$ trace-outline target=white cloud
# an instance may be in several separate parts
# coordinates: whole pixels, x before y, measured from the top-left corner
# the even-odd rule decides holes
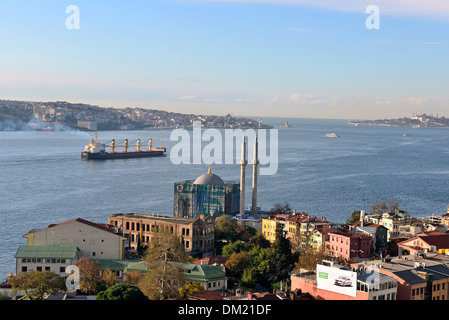
[[[434,16],[449,17],[449,1],[445,0],[377,0],[373,2],[372,0],[344,0],[340,1],[330,0],[199,0],[205,2],[227,2],[258,3],[267,3],[289,5],[293,5],[324,9],[337,11],[361,13],[365,13],[365,8],[369,5],[375,5],[379,7],[381,14],[385,14],[399,16],[415,15],[420,16]]]
[[[443,43],[441,42],[437,42],[425,41],[427,42],[423,42],[420,44],[429,45],[443,45]]]
[[[181,100],[189,100],[196,99],[199,97],[196,95],[184,95],[186,96],[182,96],[177,99]]]

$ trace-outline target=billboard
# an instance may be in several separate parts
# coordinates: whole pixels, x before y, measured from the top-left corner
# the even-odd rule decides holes
[[[318,263],[316,271],[317,288],[351,296],[356,298],[357,282],[357,273],[351,271],[320,265]]]

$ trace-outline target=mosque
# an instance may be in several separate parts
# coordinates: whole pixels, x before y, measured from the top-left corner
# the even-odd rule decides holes
[[[210,166],[208,172],[200,176],[194,180],[187,180],[174,183],[174,217],[199,219],[200,215],[217,217],[224,214],[245,216],[245,172],[247,163],[246,154],[246,138],[243,136],[242,147],[242,158],[240,162],[241,170],[240,182],[230,181],[225,181],[217,175],[213,174]],[[257,206],[257,169],[259,163],[258,158],[258,141],[256,132],[254,151],[253,166],[252,199],[251,213],[256,214]]]

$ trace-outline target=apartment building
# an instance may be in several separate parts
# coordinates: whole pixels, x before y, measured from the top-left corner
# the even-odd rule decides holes
[[[380,273],[373,269],[363,268],[359,267],[352,269],[353,273],[356,278],[355,282],[349,286],[355,285],[352,289],[353,294],[348,294],[346,288],[332,284],[326,287],[320,286],[317,280],[317,276],[315,272],[300,273],[293,273],[290,278],[292,290],[300,290],[304,293],[308,293],[314,297],[325,300],[397,300],[398,281],[393,277]],[[343,267],[331,264],[337,275]],[[350,270],[342,270],[346,273]]]
[[[214,247],[214,234],[215,220],[213,216],[207,216],[202,215],[198,218],[183,218],[133,213],[112,214],[108,218],[108,224],[114,226],[118,232],[128,237],[129,242],[128,247],[131,249],[136,249],[140,240],[142,246],[147,246],[151,241],[153,234],[161,230],[165,230],[175,234],[183,240],[186,252],[193,254],[205,256],[209,256],[213,255]]]
[[[342,232],[329,232],[329,240],[326,240],[325,251],[336,257],[341,257],[349,261],[350,259],[359,258],[368,258],[372,255],[371,247],[372,238],[369,236],[357,234]]]
[[[266,218],[262,218],[262,232],[266,239],[273,243],[274,242],[276,241],[276,236],[277,236],[276,232],[278,227],[282,228],[283,232],[287,235],[287,221],[290,217],[290,215],[286,214],[279,214],[275,215],[272,215]]]
[[[389,261],[376,261],[375,263],[379,272],[398,280],[397,300],[449,300],[449,255],[434,253],[432,254],[427,254],[425,258],[421,256],[405,256],[394,258]]]

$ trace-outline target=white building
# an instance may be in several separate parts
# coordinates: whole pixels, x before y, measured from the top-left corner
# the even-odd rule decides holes
[[[27,241],[27,246],[49,246],[56,243],[62,246],[75,246],[79,248],[79,256],[91,259],[124,259],[125,245],[126,238],[116,233],[114,228],[106,224],[92,222],[79,218],[72,220],[57,224],[52,224],[45,228],[37,230],[31,230],[23,236]]]
[[[51,271],[61,276],[67,276],[66,272],[66,268],[74,263],[79,257],[79,249],[75,246],[61,246],[57,244],[55,244],[48,246],[20,246],[17,251],[15,256],[16,260],[16,273],[32,271]]]

